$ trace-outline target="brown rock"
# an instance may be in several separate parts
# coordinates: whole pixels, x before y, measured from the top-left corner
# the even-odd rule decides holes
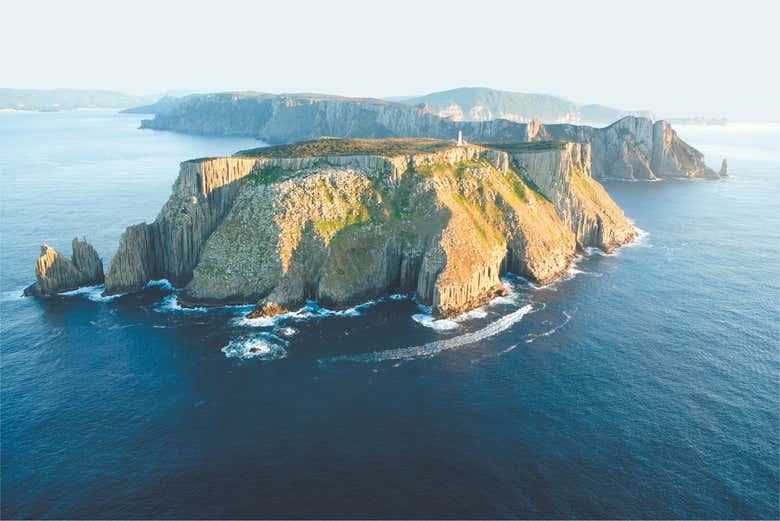
[[[23,295],[28,296],[34,296],[49,295],[73,290],[83,286],[98,284],[104,280],[102,261],[93,247],[85,241],[74,238],[72,242],[73,258],[69,260],[47,244],[41,244],[41,253],[36,262],[35,272],[37,281],[25,289]]]

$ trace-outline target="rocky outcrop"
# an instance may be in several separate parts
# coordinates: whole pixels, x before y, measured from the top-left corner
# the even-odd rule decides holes
[[[36,282],[24,289],[24,296],[36,296],[49,295],[73,290],[83,286],[98,284],[102,282],[104,278],[102,261],[93,247],[85,241],[74,238],[72,242],[73,255],[71,261],[46,244],[41,244],[41,253],[35,266]]]
[[[683,141],[666,121],[653,122],[648,119],[628,116],[607,127],[599,129],[590,127],[566,125],[547,125],[546,130],[551,139],[566,140],[590,143],[592,151],[592,169],[596,177],[603,178],[632,179],[681,178],[718,178],[719,174],[707,166],[701,153]]]
[[[204,134],[254,136],[270,143],[285,143],[314,139],[324,136],[365,138],[404,137],[421,137],[451,139],[461,131],[466,140],[472,142],[505,142],[557,140],[590,143],[593,176],[597,178],[650,179],[665,177],[682,178],[717,178],[718,174],[706,165],[702,154],[680,139],[668,123],[641,117],[628,116],[605,128],[560,124],[543,125],[536,119],[527,123],[500,119],[481,121],[457,121],[434,114],[428,105],[413,106],[373,99],[345,98],[330,96],[224,93],[191,96],[157,114],[154,119],[142,121],[141,127]]]
[[[722,161],[718,174],[719,177],[723,178],[728,176],[728,167],[727,160],[724,158]]]

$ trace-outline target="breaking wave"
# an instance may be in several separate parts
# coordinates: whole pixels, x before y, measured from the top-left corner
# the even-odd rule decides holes
[[[143,288],[159,287],[166,290],[171,291],[176,291],[176,288],[166,279],[161,279],[157,280],[153,280],[147,283]]]
[[[105,289],[104,284],[82,287],[72,291],[60,293],[59,296],[71,297],[74,296],[82,296],[93,302],[110,302],[124,295],[123,293],[107,296],[103,296],[102,293]]]
[[[270,334],[262,333],[249,338],[238,339],[232,340],[221,350],[227,358],[236,358],[240,360],[260,359],[261,360],[274,360],[284,358],[288,355],[284,346],[287,342]]]
[[[647,242],[650,235],[650,233],[634,225],[634,229],[637,234],[636,238],[631,242],[623,245],[608,253],[603,251],[599,248],[595,247],[590,247],[586,248],[587,255],[596,255],[614,257],[621,255],[624,250],[630,248],[642,247],[643,248],[650,248],[653,246]]]
[[[520,320],[534,308],[528,304],[521,308],[500,318],[479,330],[459,336],[410,347],[393,349],[357,355],[342,355],[321,360],[321,362],[381,362],[391,360],[399,360],[433,356],[443,351],[478,342],[484,339],[498,334],[508,329]]]
[[[525,339],[525,343],[532,343],[538,338],[550,336],[552,335],[567,324],[568,324],[572,317],[573,316],[564,311],[563,314],[565,318],[563,322],[549,330],[539,334],[529,334],[529,338]]]
[[[456,321],[444,318],[442,319],[435,319],[432,315],[425,313],[420,313],[418,314],[414,314],[411,318],[416,322],[421,325],[435,330],[442,331],[456,329],[461,326]]]
[[[248,312],[232,321],[234,325],[248,327],[270,327],[281,323],[286,320],[291,319],[302,321],[313,319],[329,317],[364,317],[367,310],[383,302],[394,301],[403,301],[410,300],[412,297],[406,294],[392,294],[348,308],[340,310],[333,310],[321,307],[317,302],[311,300],[307,301],[306,305],[296,311],[281,314],[271,317],[247,318]],[[247,307],[254,308],[254,306],[242,306]]]
[[[178,302],[178,298],[176,294],[170,294],[162,299],[162,300],[155,305],[153,309],[157,312],[163,313],[168,312],[193,313],[205,313],[210,309],[203,307],[184,307]]]

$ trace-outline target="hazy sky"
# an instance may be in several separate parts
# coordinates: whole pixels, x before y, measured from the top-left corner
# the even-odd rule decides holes
[[[377,97],[425,93],[462,86],[485,86],[508,90],[557,94],[575,101],[601,103],[624,108],[648,108],[663,116],[687,115],[726,116],[735,120],[780,121],[780,57],[780,1],[695,2],[691,1],[553,2],[548,0],[495,2],[483,0],[464,2],[396,1],[240,2],[224,0],[206,2],[140,1],[128,2],[3,0],[0,10],[4,21],[0,35],[0,86],[24,88],[104,88],[132,92],[250,90],[273,92],[316,92]]]

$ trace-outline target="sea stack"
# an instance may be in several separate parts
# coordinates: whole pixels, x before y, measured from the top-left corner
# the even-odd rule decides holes
[[[727,160],[724,158],[722,161],[720,169],[718,173],[719,177],[727,177],[728,175],[728,167]]]
[[[104,279],[103,264],[95,249],[85,240],[74,238],[72,242],[73,255],[71,260],[66,258],[49,245],[41,244],[41,253],[35,265],[36,282],[24,289],[24,296],[35,296],[50,295],[76,289],[80,287],[102,283]]]

